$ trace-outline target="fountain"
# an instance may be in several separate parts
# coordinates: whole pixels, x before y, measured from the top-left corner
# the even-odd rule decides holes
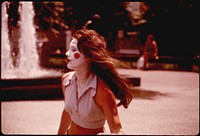
[[[19,67],[18,65],[19,73],[20,75],[31,76],[35,76],[35,73],[38,73],[38,71],[41,71],[39,65],[39,61],[36,46],[36,39],[35,34],[36,36],[35,28],[33,24],[33,20],[34,14],[33,7],[31,2],[21,2],[21,15],[20,30],[21,36],[19,40],[20,54]],[[22,70],[24,71],[19,71]]]
[[[63,72],[53,70],[49,70],[39,67],[39,58],[36,46],[37,39],[36,38],[36,33],[35,28],[33,23],[34,13],[33,6],[32,2],[20,2],[21,6],[19,12],[21,16],[20,24],[20,28],[19,51],[19,63],[15,68],[12,64],[11,49],[9,40],[8,35],[8,16],[6,11],[6,7],[9,3],[5,1],[2,5],[2,28],[1,33],[2,31],[1,56],[1,78],[2,82],[1,87],[1,99],[5,100],[12,96],[12,98],[17,98],[15,94],[19,94],[19,91],[24,96],[31,93],[33,96],[33,92],[29,92],[37,89],[37,94],[40,90],[44,90],[42,91],[50,94],[49,89],[54,90],[60,90],[60,78]],[[16,93],[10,94],[14,89]]]
[[[53,75],[57,76],[61,74],[60,72],[51,70],[42,69],[39,65],[39,58],[36,47],[36,41],[37,43],[35,27],[33,23],[34,13],[32,2],[19,2],[21,3],[21,7],[19,11],[21,15],[20,26],[20,33],[21,35],[19,41],[19,55],[20,53],[19,60],[19,64],[17,67],[13,67],[12,64],[12,60],[10,51],[10,47],[8,37],[7,15],[6,10],[6,4],[9,4],[7,3],[3,3],[2,6],[3,6],[2,11],[2,40],[2,50],[1,59],[2,63],[1,67],[2,79],[12,79],[19,78],[23,79],[28,78],[35,78],[42,77],[50,75],[52,76]]]
[[[12,67],[12,62],[10,58],[11,58],[11,52],[9,40],[8,35],[8,16],[6,12],[6,5],[8,4],[7,2],[3,2],[2,5],[2,14],[1,23],[2,21],[1,37],[2,38],[1,41],[1,72],[2,70],[1,75],[3,79],[4,77],[5,79],[6,75],[10,75],[8,73],[12,70],[13,66]]]
[[[2,32],[1,64],[1,90],[0,92],[1,100],[8,100],[29,99],[27,100],[38,98],[36,99],[55,98],[62,97],[61,84],[61,76],[63,73],[58,71],[52,70],[47,70],[39,66],[39,58],[36,47],[36,42],[37,40],[35,36],[35,28],[33,22],[34,13],[33,6],[32,2],[20,2],[21,6],[19,12],[21,16],[20,24],[20,28],[19,49],[19,61],[18,65],[14,67],[12,64],[12,60],[10,47],[8,35],[8,28],[7,24],[8,16],[6,10],[6,4],[9,4],[4,2],[2,5],[2,28],[1,32]],[[140,83],[140,79],[138,78],[136,83]]]

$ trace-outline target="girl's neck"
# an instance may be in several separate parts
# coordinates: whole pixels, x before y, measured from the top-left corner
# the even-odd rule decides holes
[[[91,72],[90,67],[90,65],[86,63],[87,64],[82,65],[79,69],[76,69],[76,71],[77,81],[79,85],[84,85],[86,83],[89,76]]]

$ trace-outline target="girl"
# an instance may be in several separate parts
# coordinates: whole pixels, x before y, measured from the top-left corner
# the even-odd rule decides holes
[[[104,133],[104,126],[106,119],[111,133],[120,134],[124,134],[118,113],[117,106],[123,105],[126,109],[127,108],[132,99],[132,96],[128,90],[128,87],[124,79],[121,78],[117,72],[114,67],[113,59],[110,57],[106,51],[105,42],[104,38],[99,35],[96,31],[92,30],[85,29],[81,29],[76,31],[73,35],[69,50],[66,54],[69,61],[67,65],[68,68],[74,70],[67,73],[62,76],[62,87],[64,98],[65,106],[62,113],[61,118],[58,134],[88,134],[93,135],[101,133]],[[118,105],[116,102],[117,98],[119,101]]]

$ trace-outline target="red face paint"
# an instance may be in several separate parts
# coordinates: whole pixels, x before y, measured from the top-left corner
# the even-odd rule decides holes
[[[75,53],[74,56],[74,58],[78,59],[80,56],[80,54],[79,53]]]

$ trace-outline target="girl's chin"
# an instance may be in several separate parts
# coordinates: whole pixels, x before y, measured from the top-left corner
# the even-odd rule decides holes
[[[75,70],[75,67],[73,66],[69,63],[68,62],[67,67],[70,69]]]

